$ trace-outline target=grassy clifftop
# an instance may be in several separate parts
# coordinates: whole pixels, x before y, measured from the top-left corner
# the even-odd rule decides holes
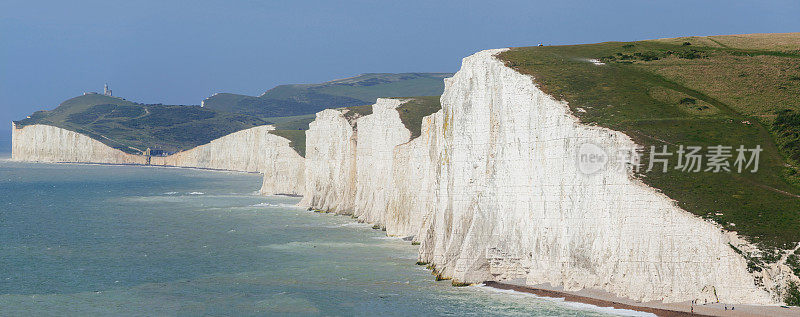
[[[54,110],[36,112],[26,119],[14,122],[19,128],[34,124],[46,124],[81,133],[112,147],[129,153],[138,154],[149,148],[175,152],[192,148],[207,143],[212,140],[237,131],[268,123],[263,120],[248,115],[226,113],[197,106],[146,104],[136,103],[119,98],[96,94],[86,94],[63,102]]]
[[[401,99],[406,99],[408,100],[396,109],[400,115],[401,120],[406,128],[411,132],[411,139],[413,140],[421,135],[421,126],[423,118],[436,112],[441,109],[440,96],[418,96],[420,97],[398,98]]]
[[[582,122],[606,127],[624,132],[645,148],[642,164],[648,167],[650,146],[667,146],[674,154],[680,145],[708,147],[717,145],[732,146],[735,160],[739,144],[751,149],[758,145],[763,148],[757,173],[719,172],[686,172],[674,168],[677,156],[671,156],[672,165],[665,174],[658,163],[652,171],[640,170],[638,177],[677,201],[681,207],[699,216],[710,219],[768,249],[793,247],[800,239],[800,114],[800,33],[672,38],[632,42],[614,42],[580,45],[515,48],[498,55],[506,64],[522,73],[531,75],[541,89],[558,99],[567,101],[574,113]],[[763,261],[776,261],[765,253]]]

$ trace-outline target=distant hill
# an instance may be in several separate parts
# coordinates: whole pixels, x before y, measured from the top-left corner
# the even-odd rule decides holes
[[[14,122],[19,127],[35,124],[46,124],[81,133],[127,153],[142,153],[148,148],[174,152],[189,149],[209,142],[215,139],[237,131],[269,123],[261,119],[243,114],[233,114],[194,105],[169,105],[136,103],[121,98],[90,93],[64,101],[56,109],[49,111],[37,111],[26,119]]]
[[[378,97],[393,97],[411,95],[440,95],[444,89],[443,79],[452,76],[452,73],[405,73],[399,74],[381,73],[363,75],[316,84],[281,85],[271,89],[258,97],[226,93],[219,93],[203,101],[203,106],[179,105],[143,104],[101,94],[89,93],[65,101],[52,111],[38,111],[27,118],[15,122],[18,127],[35,124],[46,124],[81,133],[127,153],[143,153],[148,148],[174,152],[190,149],[231,133],[256,126],[275,123],[277,130],[273,133],[295,141],[294,148],[303,155],[304,145],[301,141],[315,113],[328,108],[348,107],[373,104]]]
[[[369,73],[353,77],[335,80],[317,84],[303,84],[281,85],[273,88],[258,97],[226,93],[218,93],[204,100],[202,104],[204,108],[256,116],[262,118],[307,115],[329,108],[348,107],[372,104],[380,97],[424,96],[441,95],[444,88],[443,78],[452,77],[453,73]]]

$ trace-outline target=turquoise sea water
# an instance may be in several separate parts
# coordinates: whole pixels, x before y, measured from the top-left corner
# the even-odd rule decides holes
[[[9,130],[0,129],[0,156],[7,155],[11,156],[9,155],[11,154],[6,154],[11,152],[11,131]]]
[[[287,197],[262,197],[254,195],[260,184],[260,175],[179,169],[84,165],[31,164],[0,161],[0,316],[137,315],[147,316],[198,315],[360,315],[365,316],[474,315],[596,316],[627,313],[480,287],[454,288],[447,281],[435,282],[427,269],[414,265],[417,248],[404,241],[385,238],[382,233],[347,217],[309,212],[293,206],[300,199]]]

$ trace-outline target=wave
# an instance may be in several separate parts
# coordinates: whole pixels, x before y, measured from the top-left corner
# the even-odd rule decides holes
[[[247,206],[249,207],[280,207],[279,204],[275,204],[264,202],[260,203],[254,204],[252,205]]]
[[[376,237],[372,237],[372,239],[385,240],[406,241],[404,239],[404,237],[392,236],[380,236]]]
[[[367,223],[353,222],[350,222],[339,225],[337,226],[339,227],[343,227],[362,228],[369,228],[371,229],[373,225]]]
[[[302,207],[296,206],[295,204],[283,203],[275,203],[263,202],[255,204],[247,206],[250,207],[271,207],[290,208],[304,208]]]
[[[595,311],[597,312],[624,316],[647,317],[656,317],[657,315],[651,313],[638,311],[629,309],[621,309],[610,307],[605,307],[584,303],[567,301],[563,298],[558,298],[541,296],[529,293],[512,290],[499,289],[497,288],[487,286],[483,284],[476,284],[468,287],[488,292],[505,294],[520,297],[528,297],[540,299],[563,304],[572,308],[583,310]]]
[[[369,247],[375,247],[376,245],[367,244],[358,242],[323,242],[321,241],[317,242],[313,241],[307,242],[299,242],[295,241],[281,244],[273,244],[258,246],[258,248],[267,249],[282,250],[293,251],[297,251],[301,249],[312,248],[340,248],[345,249]]]

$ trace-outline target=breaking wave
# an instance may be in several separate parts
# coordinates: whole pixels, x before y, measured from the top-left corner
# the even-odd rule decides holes
[[[611,307],[603,307],[584,303],[567,301],[563,298],[559,298],[539,296],[534,294],[512,290],[499,289],[487,286],[483,284],[469,286],[483,291],[497,293],[519,297],[525,296],[564,304],[566,306],[577,309],[624,316],[647,317],[655,317],[655,314],[627,309],[619,309]]]

